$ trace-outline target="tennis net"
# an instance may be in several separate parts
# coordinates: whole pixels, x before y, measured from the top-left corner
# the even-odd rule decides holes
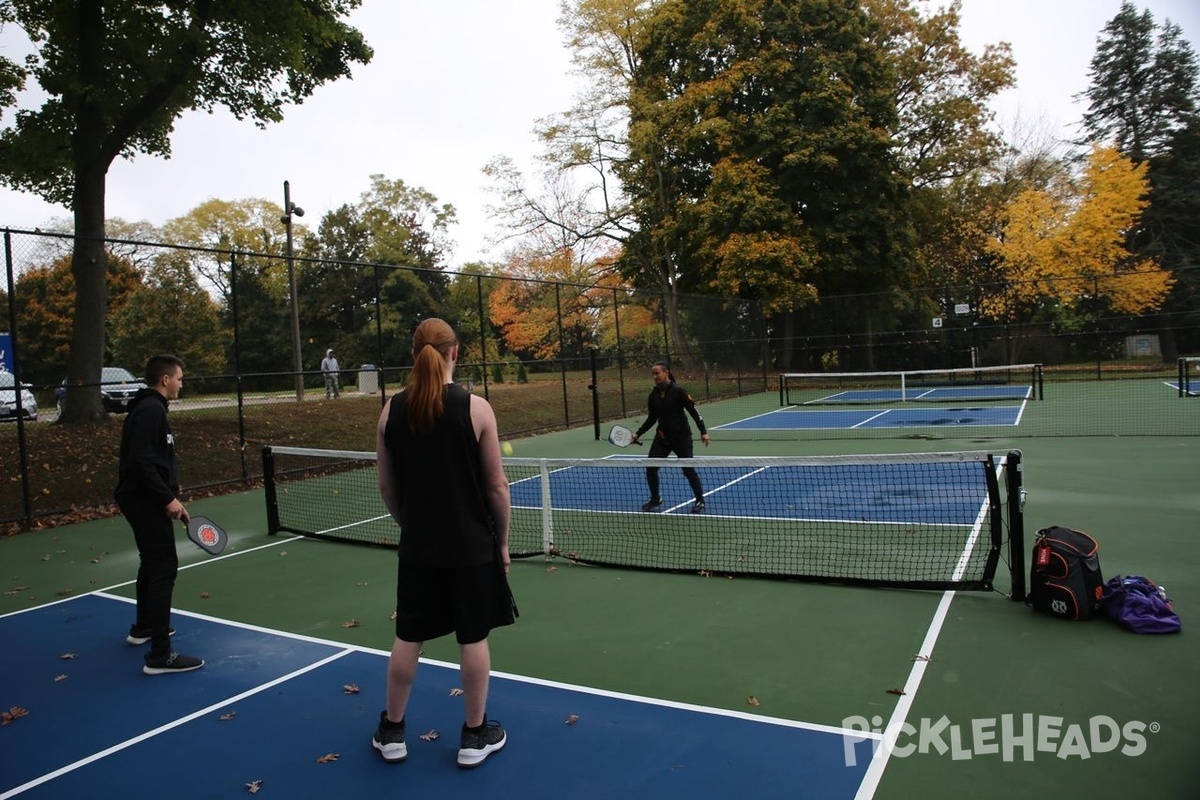
[[[955,402],[1040,400],[1044,398],[1044,377],[1041,363],[1016,365],[927,370],[826,373],[784,373],[779,376],[780,405],[784,406],[803,405],[910,402]]]
[[[515,558],[541,556],[575,563],[706,574],[758,576],[904,588],[993,590],[999,564],[1007,563],[1014,599],[1024,599],[1023,528],[1020,451],[997,456],[987,452],[762,458],[728,457],[661,460],[641,457],[598,459],[504,458],[511,490],[510,554]],[[400,533],[379,498],[374,453],[266,446],[263,451],[269,531],[393,547]],[[653,512],[640,511],[647,494],[645,468],[659,466],[662,506]],[[681,468],[694,466],[704,484],[707,509],[690,514],[694,498]]]

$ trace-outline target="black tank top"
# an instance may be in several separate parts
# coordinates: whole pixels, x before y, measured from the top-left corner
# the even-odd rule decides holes
[[[455,384],[447,384],[444,393],[444,412],[429,433],[414,433],[408,427],[406,402],[407,391],[391,398],[389,415],[384,431],[384,441],[399,485],[395,488],[403,507],[398,559],[407,564],[441,567],[475,566],[494,560],[493,526],[482,486],[479,447],[470,416],[471,394]]]

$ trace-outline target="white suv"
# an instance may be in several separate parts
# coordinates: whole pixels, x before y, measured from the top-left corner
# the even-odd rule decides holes
[[[20,391],[20,409],[18,409],[15,375],[0,368],[0,421],[16,420],[19,412],[27,420],[36,421],[38,412],[36,400],[30,389],[32,388],[30,384],[22,384]]]

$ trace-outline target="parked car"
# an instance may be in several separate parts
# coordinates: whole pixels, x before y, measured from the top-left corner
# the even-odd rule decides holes
[[[14,374],[0,369],[0,421],[16,420],[18,416],[16,383]],[[29,384],[22,384],[20,390],[21,413],[27,420],[36,421],[38,412],[36,400],[30,389],[33,387]]]
[[[101,397],[103,408],[110,413],[125,413],[131,400],[141,389],[146,388],[146,384],[124,368],[116,367],[103,367],[101,377]],[[65,379],[56,390],[57,405],[61,414],[66,393],[67,383]]]

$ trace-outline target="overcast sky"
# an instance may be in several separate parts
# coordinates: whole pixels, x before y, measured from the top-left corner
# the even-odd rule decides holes
[[[508,155],[529,175],[540,149],[531,132],[536,120],[569,108],[578,87],[557,23],[559,0],[441,0],[437,2],[366,0],[351,20],[376,51],[371,64],[357,69],[353,78],[319,88],[305,104],[285,110],[285,122],[260,130],[225,113],[188,113],[178,121],[169,161],[143,156],[132,162],[117,160],[108,175],[107,216],[160,225],[211,198],[230,200],[265,198],[283,205],[283,180],[290,180],[291,198],[307,212],[303,221],[314,228],[323,213],[359,199],[374,173],[425,189],[456,208],[459,220],[450,233],[457,243],[451,265],[500,258],[502,248],[489,248],[488,239],[497,233],[484,208],[492,199],[481,167],[498,155]],[[1087,71],[1101,28],[1119,11],[1121,0],[963,0],[961,37],[965,45],[977,53],[988,43],[1010,42],[1017,65],[1017,87],[998,98],[995,108],[1003,126],[1018,118],[1072,138],[1085,107],[1072,99],[1087,87]],[[35,197],[0,188],[0,227],[30,229],[70,214]],[[1200,3],[1195,0],[1135,0],[1139,9],[1148,8],[1161,25],[1167,18],[1180,25],[1195,51],[1200,52]],[[18,31],[0,31],[0,50],[10,57],[25,46]]]

